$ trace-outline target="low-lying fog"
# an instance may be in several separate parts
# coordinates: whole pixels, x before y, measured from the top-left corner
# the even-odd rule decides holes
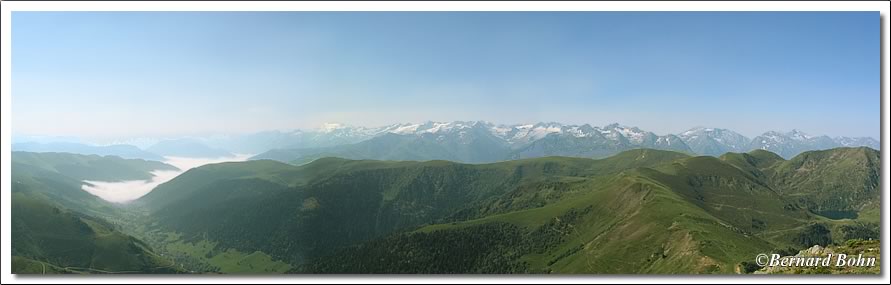
[[[84,180],[84,184],[82,189],[107,201],[119,203],[125,203],[139,198],[149,193],[157,186],[171,180],[180,174],[192,168],[208,164],[235,161],[246,161],[251,155],[240,154],[232,157],[214,158],[196,158],[174,157],[166,157],[163,162],[174,166],[180,169],[180,171],[152,171],[153,178],[149,180],[134,180],[114,182]]]

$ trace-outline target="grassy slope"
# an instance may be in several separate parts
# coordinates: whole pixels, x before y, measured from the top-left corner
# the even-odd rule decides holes
[[[191,169],[180,175],[174,179],[157,187],[151,192],[136,201],[139,205],[145,206],[152,210],[158,210],[176,201],[183,201],[188,199],[197,192],[211,184],[223,180],[231,180],[246,177],[250,177],[263,175],[272,177],[283,171],[288,171],[295,167],[274,161],[262,160],[260,161],[251,161],[240,163],[223,163],[208,165]]]
[[[13,273],[38,273],[34,270],[33,261],[43,262],[68,271],[77,272],[88,271],[93,272],[126,273],[175,272],[171,269],[172,263],[154,254],[151,249],[140,241],[115,230],[114,226],[102,220],[77,213],[53,205],[34,193],[18,191],[14,188],[12,208],[12,255],[26,258],[15,260],[22,261],[23,265],[13,265],[23,271]]]
[[[591,211],[564,227],[559,241],[540,252],[533,251],[522,255],[521,260],[529,265],[524,272],[581,273],[621,273],[734,272],[736,264],[772,247],[770,243],[746,232],[738,226],[717,217],[738,215],[744,211],[736,210],[731,213],[716,211],[707,204],[692,203],[682,190],[688,188],[681,185],[666,186],[663,182],[653,178],[653,170],[631,171],[608,183],[592,184],[588,189],[542,207],[496,215],[470,221],[432,225],[419,229],[416,233],[435,234],[445,231],[470,228],[493,223],[510,223],[526,229],[527,238],[533,239],[569,211],[591,207]],[[758,213],[770,209],[757,207],[746,214],[767,220],[769,215]],[[703,163],[697,158],[681,160],[687,164]],[[718,197],[707,197],[705,201],[723,201]],[[739,195],[738,199],[750,195]],[[781,228],[787,224],[777,224]]]
[[[142,242],[118,231],[115,226],[100,217],[113,217],[122,214],[121,209],[82,190],[80,179],[109,178],[113,176],[122,179],[139,177],[154,169],[168,169],[172,166],[150,161],[121,159],[116,157],[89,156],[59,153],[35,153],[17,152],[13,154],[12,181],[12,233],[13,253],[21,263],[16,265],[20,273],[42,273],[45,267],[50,272],[58,273],[161,272],[177,272],[170,269],[171,262],[157,256]],[[40,272],[34,271],[36,265],[41,265]]]
[[[880,176],[880,157],[878,151],[865,147],[857,148],[839,148],[830,150],[805,152],[770,169],[772,183],[787,196],[807,202],[810,208],[816,212],[838,212],[849,211],[858,212],[877,207],[878,203],[873,203],[878,196]]]
[[[788,199],[799,203],[818,214],[823,214],[831,217],[833,213],[848,213],[847,218],[855,218],[862,213],[867,221],[879,222],[875,214],[880,206],[876,201],[879,187],[879,151],[864,147],[857,148],[839,148],[828,150],[805,152],[789,160],[785,160],[778,156],[767,151],[759,150],[741,154],[731,153],[720,156],[722,160],[749,173],[762,180],[769,186]]]
[[[75,272],[48,263],[35,260],[19,256],[12,256],[12,268],[11,272],[15,274],[71,274]]]
[[[627,272],[631,269],[647,272],[667,272],[677,264],[671,261],[690,254],[703,260],[681,272],[731,272],[737,262],[750,258],[749,254],[772,247],[769,243],[749,234],[753,216],[770,222],[770,230],[798,223],[791,215],[804,219],[808,216],[799,209],[784,213],[782,200],[777,194],[759,185],[743,172],[712,158],[690,158],[683,154],[650,150],[635,150],[604,160],[551,157],[472,166],[440,161],[422,162],[381,162],[326,159],[293,170],[297,172],[314,171],[312,175],[281,173],[274,175],[265,174],[268,182],[281,178],[324,175],[313,187],[292,190],[280,189],[275,200],[292,201],[284,204],[312,205],[328,208],[333,199],[335,212],[322,212],[326,226],[313,227],[313,215],[308,214],[294,223],[313,228],[316,235],[305,241],[315,241],[353,235],[359,238],[342,241],[339,246],[375,237],[382,228],[369,228],[365,235],[360,233],[365,225],[380,225],[395,213],[400,221],[415,221],[384,228],[384,233],[421,224],[437,216],[424,215],[427,206],[418,207],[418,197],[437,197],[437,189],[456,191],[443,197],[472,195],[469,200],[440,200],[427,204],[446,208],[440,216],[448,219],[447,213],[470,209],[485,208],[453,219],[483,218],[431,226],[445,228],[484,224],[490,222],[506,222],[519,225],[531,231],[572,209],[589,206],[595,207],[576,229],[578,237],[556,245],[548,252],[531,254],[522,258],[532,265],[532,271],[579,272],[589,270],[596,272]],[[722,185],[707,185],[702,190],[686,185],[686,179],[696,172],[727,177],[734,187],[741,185],[740,193],[717,193],[702,200],[689,191],[713,192]],[[369,190],[380,196],[368,196],[378,207],[367,209],[344,203],[346,198],[361,199]],[[579,260],[571,255],[546,265],[558,256],[581,244],[585,245]],[[603,263],[623,255],[626,265]],[[628,236],[641,238],[636,242],[620,245]],[[643,166],[662,167],[661,172],[653,169],[630,170]],[[341,217],[333,215],[352,210],[356,215]],[[332,225],[346,225],[349,229],[329,229]],[[273,227],[267,232],[274,235],[283,228]],[[545,201],[545,205],[524,203],[524,201]],[[220,191],[219,184],[203,191]],[[256,180],[259,174],[251,173],[245,176]],[[263,199],[265,207],[278,205]],[[285,212],[302,212],[299,206]],[[655,252],[663,252],[658,260],[653,259]],[[731,204],[741,198],[745,205]],[[423,215],[419,219],[404,212]],[[680,166],[666,163],[680,160]],[[248,207],[235,207],[237,213]],[[622,169],[626,172],[613,179]],[[727,222],[721,219],[740,218]],[[685,244],[673,244],[680,239]],[[310,182],[303,180],[292,185]],[[215,213],[207,216],[221,217]]]
[[[731,154],[719,159],[708,157],[679,158],[669,163],[656,163],[653,168],[640,168],[623,172],[613,179],[586,178],[592,183],[579,183],[577,188],[559,199],[528,209],[513,209],[504,213],[489,213],[478,219],[430,225],[408,234],[399,234],[342,250],[331,256],[320,259],[300,270],[311,272],[453,272],[454,268],[417,266],[427,251],[447,260],[457,257],[440,253],[436,245],[430,246],[431,241],[443,240],[447,242],[458,237],[492,233],[490,226],[506,223],[520,227],[523,232],[495,231],[493,238],[521,241],[509,244],[517,258],[516,262],[495,268],[490,272],[617,273],[708,273],[734,273],[739,262],[748,261],[758,253],[791,245],[789,238],[813,223],[824,223],[834,227],[847,222],[830,220],[811,213],[801,205],[782,196],[773,187],[764,171],[784,165],[782,159],[768,152],[757,151],[747,154]],[[532,242],[548,230],[561,232],[544,250],[524,248],[526,242]],[[405,261],[397,262],[394,267],[373,267],[362,256]],[[540,188],[528,193],[540,201],[545,198],[552,189]],[[577,210],[591,208],[581,217],[567,222],[566,215]],[[625,152],[622,162],[644,155]],[[452,253],[473,260],[480,257],[459,252]],[[510,196],[512,204],[518,201],[517,196]],[[484,257],[487,251],[477,249]]]
[[[119,210],[111,204],[81,189],[82,182],[78,180],[62,175],[57,172],[17,162],[13,162],[11,171],[12,173],[12,187],[19,190],[38,193],[49,201],[53,201],[66,208],[90,215],[109,215],[117,212]]]
[[[607,186],[572,195],[563,200],[543,207],[506,213],[468,221],[426,226],[414,232],[391,237],[386,243],[373,242],[350,249],[317,261],[302,270],[310,272],[427,273],[461,272],[460,269],[446,268],[431,264],[417,268],[419,262],[435,262],[440,259],[475,260],[473,252],[485,252],[484,245],[470,253],[456,248],[442,253],[439,244],[465,236],[482,236],[483,239],[516,240],[502,254],[516,253],[515,263],[526,265],[520,268],[513,266],[494,267],[492,271],[465,271],[482,273],[539,272],[562,273],[626,273],[731,272],[736,264],[749,258],[749,254],[769,249],[768,243],[755,237],[740,235],[701,209],[691,206],[674,193],[639,177],[627,176]],[[486,236],[492,231],[489,227],[505,223],[517,226],[521,230]],[[375,268],[363,256],[404,261]],[[439,256],[434,260],[424,260],[430,254]],[[391,258],[391,254],[397,254],[400,258]],[[488,247],[505,246],[497,244]]]
[[[281,261],[277,260],[262,252],[258,251],[251,253],[245,253],[233,249],[229,249],[222,251],[217,250],[215,243],[206,241],[188,242],[178,240],[176,241],[167,243],[164,247],[165,252],[170,254],[196,258],[201,262],[205,263],[211,267],[217,272],[234,274],[245,273],[281,273],[291,269],[290,265]]]
[[[160,162],[135,159],[123,159],[113,156],[84,155],[64,153],[45,153],[13,152],[12,161],[12,184],[16,187],[41,194],[50,201],[57,203],[66,208],[92,216],[108,217],[121,214],[117,207],[82,190],[83,180],[116,181],[122,180],[147,179],[152,177],[151,171],[158,170],[177,170],[172,166]]]
[[[154,212],[159,221],[170,230],[184,233],[187,237],[208,234],[224,248],[234,248],[244,251],[260,250],[281,258],[291,258],[290,262],[299,262],[302,256],[324,254],[334,247],[346,245],[442,219],[449,219],[452,213],[465,208],[475,208],[489,204],[487,212],[471,212],[470,216],[492,214],[539,206],[514,202],[510,205],[498,204],[503,195],[518,188],[535,189],[561,183],[571,184],[573,189],[581,189],[586,181],[577,177],[602,173],[613,173],[622,169],[666,161],[686,155],[662,151],[636,150],[614,159],[598,160],[553,157],[480,165],[468,165],[444,161],[402,162],[358,161],[329,158],[318,160],[308,165],[296,167],[271,161],[254,161],[213,165],[194,169],[169,182],[138,201]],[[533,202],[537,194],[529,192],[514,198]],[[551,199],[556,200],[566,192],[556,191]]]

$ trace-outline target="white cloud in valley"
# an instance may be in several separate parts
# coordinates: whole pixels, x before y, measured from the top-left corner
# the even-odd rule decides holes
[[[82,189],[109,202],[122,203],[130,202],[139,198],[149,193],[156,187],[173,179],[187,170],[209,164],[226,162],[241,161],[247,160],[251,155],[243,154],[239,154],[231,157],[210,158],[165,157],[164,163],[170,164],[181,170],[177,171],[161,170],[152,171],[153,178],[146,180],[133,180],[113,182],[83,180]]]

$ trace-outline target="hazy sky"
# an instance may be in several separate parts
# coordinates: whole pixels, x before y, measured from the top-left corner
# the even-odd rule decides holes
[[[483,120],[506,124],[545,121],[600,125],[617,122],[664,134],[680,132],[695,126],[731,128],[751,137],[769,130],[787,131],[794,128],[813,134],[880,137],[880,20],[878,12],[755,13],[751,12],[701,13],[476,12],[468,13],[415,12],[403,13],[301,12],[12,12],[12,129],[14,134],[102,137],[172,136],[246,132],[275,129],[315,128],[327,121],[370,126],[401,122]]]

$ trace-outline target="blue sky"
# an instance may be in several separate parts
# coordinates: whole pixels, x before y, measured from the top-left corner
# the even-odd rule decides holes
[[[459,13],[431,12],[385,13],[321,12],[12,12],[12,129],[14,134],[115,138],[239,133],[275,129],[314,128],[326,122],[373,126],[399,122],[483,120],[506,124],[545,121],[599,125],[617,122],[664,134],[675,133],[697,126],[730,128],[751,137],[769,130],[787,131],[794,128],[813,134],[880,137],[880,33],[878,12],[689,13],[671,12],[481,12]]]

